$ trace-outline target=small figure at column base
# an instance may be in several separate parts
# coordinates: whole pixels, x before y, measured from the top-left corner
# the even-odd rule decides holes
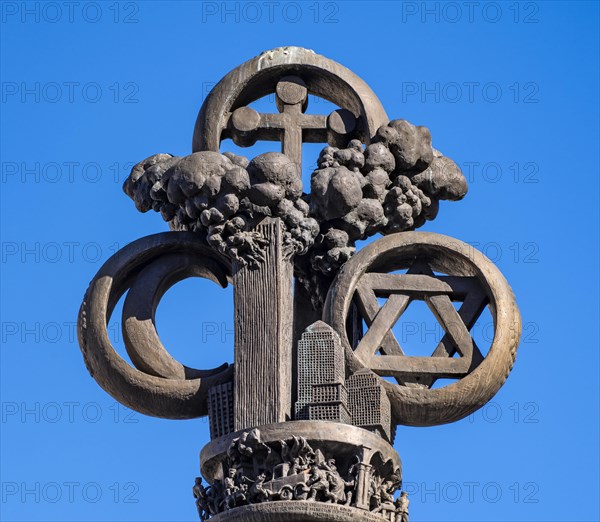
[[[406,491],[402,491],[399,497],[395,500],[396,509],[396,513],[395,522],[409,522],[409,514],[408,509],[409,503],[408,494]]]

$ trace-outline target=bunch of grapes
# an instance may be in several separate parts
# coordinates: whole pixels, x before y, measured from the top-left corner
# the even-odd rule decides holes
[[[151,209],[158,211],[174,230],[200,231],[206,234],[207,242],[215,249],[242,264],[259,262],[263,256],[265,241],[255,229],[257,224],[267,217],[280,217],[284,225],[284,237],[283,244],[286,255],[305,253],[312,244],[319,230],[317,222],[309,216],[309,204],[305,201],[298,167],[283,154],[273,153],[262,154],[249,162],[246,158],[229,153],[199,152],[182,158],[164,154],[155,155],[137,164],[124,184],[124,190],[134,201],[138,210],[145,212]]]
[[[352,140],[344,150],[329,146],[323,149],[311,178],[310,213],[320,224],[319,234],[305,259],[298,260],[299,277],[316,300],[316,306],[320,305],[331,279],[354,252],[356,242],[378,233],[386,234],[416,229],[437,215],[440,199],[461,199],[467,192],[466,180],[457,165],[451,160],[443,156],[431,146],[431,136],[427,128],[415,126],[404,120],[394,120],[379,128],[371,143],[367,147],[358,140]],[[320,272],[321,276],[314,276],[314,271]]]

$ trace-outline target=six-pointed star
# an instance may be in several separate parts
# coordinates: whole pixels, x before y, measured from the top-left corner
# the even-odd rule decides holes
[[[488,298],[477,277],[467,276],[436,276],[427,263],[416,261],[405,274],[366,273],[361,279],[356,290],[355,301],[368,329],[356,347],[355,354],[365,365],[381,376],[394,376],[401,384],[430,387],[437,378],[462,378],[479,365],[484,358],[469,332],[489,302]],[[411,302],[416,299],[425,301],[446,333],[430,357],[418,357],[405,355],[392,330],[395,324]],[[380,308],[377,297],[387,297],[385,304]],[[453,306],[452,301],[463,301],[458,311]],[[460,357],[454,357],[457,351]]]

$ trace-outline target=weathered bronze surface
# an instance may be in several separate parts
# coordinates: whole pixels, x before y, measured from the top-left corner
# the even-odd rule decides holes
[[[520,316],[510,287],[500,272],[483,254],[452,237],[413,231],[438,215],[440,200],[459,200],[467,194],[467,182],[456,164],[432,147],[430,131],[401,119],[389,120],[379,100],[363,80],[341,65],[304,48],[286,47],[265,52],[229,72],[206,98],[195,125],[192,154],[181,158],[159,153],[137,163],[123,187],[140,212],[158,211],[173,231],[146,237],[125,247],[106,262],[91,283],[78,316],[79,341],[89,372],[109,394],[132,409],[154,416],[184,419],[209,415],[212,441],[201,451],[201,470],[207,484],[198,478],[193,488],[200,519],[259,521],[408,521],[408,497],[396,494],[402,487],[401,460],[392,447],[397,425],[431,426],[461,419],[489,401],[504,382],[513,366],[521,330]],[[203,277],[234,288],[235,351],[233,364],[205,370],[186,367],[171,357],[155,332],[154,317],[160,298],[170,286],[187,277]],[[391,329],[413,301],[425,301],[446,333],[429,357],[407,356]],[[116,353],[105,330],[116,302],[127,291],[123,312],[123,335],[133,368]],[[220,154],[221,141],[227,139],[244,148],[260,141],[280,141],[281,152],[267,152],[250,160],[232,153]],[[487,306],[496,327],[492,346],[484,356],[469,332]],[[302,191],[302,143],[324,143],[311,178],[310,194]],[[312,96],[324,98],[339,107],[329,114],[306,114]],[[260,114],[249,104],[274,93],[274,112]],[[384,236],[356,253],[356,242],[379,233]],[[452,384],[435,388],[437,379],[452,379]]]

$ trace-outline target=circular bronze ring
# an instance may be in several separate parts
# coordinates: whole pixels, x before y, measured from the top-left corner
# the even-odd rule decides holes
[[[185,277],[194,276],[206,277],[225,286],[231,273],[228,261],[208,247],[192,232],[167,232],[144,237],[131,243],[116,253],[103,265],[90,284],[80,310],[78,320],[78,337],[86,365],[91,374],[101,387],[118,401],[135,410],[148,415],[176,419],[196,418],[207,414],[207,394],[210,387],[232,379],[234,367],[226,365],[213,370],[204,371],[188,369],[177,363],[163,348],[152,325],[151,330],[146,318],[152,322],[158,301],[169,287]],[[116,303],[130,287],[135,292],[124,311],[129,346],[128,351],[138,369],[131,366],[114,350],[108,335],[107,326]],[[143,344],[132,349],[132,345],[143,339]],[[137,321],[130,320],[136,313],[140,314]],[[141,288],[148,283],[147,290]]]
[[[196,254],[168,254],[160,257],[145,267],[135,279],[127,294],[123,308],[122,321],[123,337],[127,351],[135,367],[148,374],[163,378],[184,380],[215,375],[228,367],[227,363],[211,370],[199,370],[187,367],[175,360],[166,350],[160,340],[155,325],[155,313],[161,299],[168,289],[181,280],[191,277],[200,277],[212,280],[223,287],[227,286],[227,277],[217,262],[210,258]]]
[[[411,266],[415,259],[423,259],[435,271],[457,276],[476,276],[488,297],[495,328],[494,339],[487,355],[476,368],[456,382],[442,388],[431,389],[405,386],[381,379],[391,403],[393,418],[399,424],[418,426],[429,426],[453,422],[465,417],[488,402],[502,386],[513,366],[521,332],[521,318],[511,288],[499,270],[488,258],[468,244],[449,237],[433,233],[417,232],[404,232],[383,237],[365,247],[342,267],[330,289],[325,306],[323,319],[337,331],[345,347],[348,370],[352,373],[366,367],[351,348],[346,329],[346,321],[354,295],[360,280],[368,272],[389,272]]]
[[[349,69],[331,60],[312,51],[298,47],[285,47],[264,52],[237,67],[220,80],[206,98],[197,117],[193,139],[193,151],[218,151],[223,134],[230,116],[235,110],[276,91],[278,82],[287,76],[301,76],[308,93],[331,102],[350,111],[365,122],[361,132],[361,139],[368,143],[379,127],[389,121],[381,102],[367,84]],[[290,103],[296,99],[296,94],[288,99]],[[285,96],[285,89],[279,91]],[[293,85],[286,84],[291,89]]]

